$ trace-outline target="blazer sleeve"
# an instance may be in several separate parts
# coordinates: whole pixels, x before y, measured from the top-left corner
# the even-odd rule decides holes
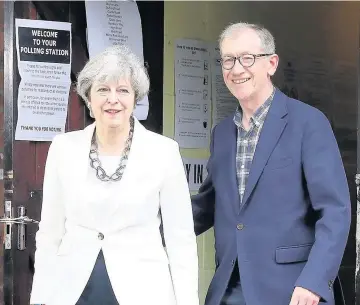
[[[341,263],[349,232],[351,217],[351,206],[347,180],[338,146],[330,125],[326,117],[321,112],[316,111],[314,115],[309,118],[306,126],[306,130],[304,134],[302,152],[302,164],[308,192],[313,209],[318,212],[320,216],[315,225],[315,241],[306,264],[295,286],[299,286],[307,289],[319,295],[326,301],[332,300],[332,287]]]
[[[45,167],[45,171],[43,187],[43,195],[41,216],[41,220],[39,224],[39,229],[36,234],[35,270],[33,281],[30,304],[47,304],[52,290],[52,278],[54,275],[55,265],[54,261],[64,232],[65,218],[65,214],[62,199],[62,188],[58,170],[58,158],[60,147],[57,135],[50,146]]]
[[[207,170],[208,174],[205,180],[202,184],[199,189],[198,194],[191,196],[195,231],[196,235],[199,235],[206,231],[212,227],[214,223],[215,195],[215,190],[212,181],[212,167],[214,152],[214,141],[215,127],[212,133],[210,147],[210,157],[207,164]]]
[[[194,228],[191,206],[190,194],[181,156],[179,150],[178,144],[172,141],[172,145],[167,154],[168,161],[165,168],[166,174],[160,193],[160,202],[163,225],[165,243],[168,256],[177,305],[199,305],[198,292],[198,262],[196,236],[195,237]]]

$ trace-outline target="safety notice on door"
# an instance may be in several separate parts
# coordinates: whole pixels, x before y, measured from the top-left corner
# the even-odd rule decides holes
[[[19,86],[17,103],[18,111],[18,118],[15,135],[15,140],[44,141],[51,141],[55,135],[64,132],[67,114],[69,92],[71,81],[70,77],[71,69],[71,23],[34,20],[16,19],[16,43],[18,64],[21,81]]]

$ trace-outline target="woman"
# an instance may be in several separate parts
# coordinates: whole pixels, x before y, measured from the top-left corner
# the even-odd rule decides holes
[[[63,305],[198,305],[198,267],[196,238],[194,232],[190,196],[178,146],[173,140],[146,130],[133,116],[134,105],[148,93],[149,81],[144,64],[125,46],[110,47],[88,62],[78,76],[77,91],[86,103],[95,122],[83,130],[55,136],[49,150],[45,172],[41,221],[36,237],[35,272],[30,304]],[[159,228],[162,217],[166,251],[163,247]]]

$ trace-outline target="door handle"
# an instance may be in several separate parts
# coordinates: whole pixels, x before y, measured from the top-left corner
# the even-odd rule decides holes
[[[18,224],[23,225],[33,223],[38,224],[39,222],[39,221],[32,219],[31,219],[27,216],[21,216],[14,218],[10,218],[6,217],[0,218],[0,223],[11,224]]]
[[[17,217],[12,217],[12,212],[11,201],[5,201],[5,216],[0,218],[0,223],[5,223],[5,249],[12,249],[12,225],[15,224],[17,225],[17,250],[26,250],[26,226],[24,225],[31,224],[38,224],[39,221],[29,218],[26,214],[26,210],[24,206],[19,206],[17,209]]]

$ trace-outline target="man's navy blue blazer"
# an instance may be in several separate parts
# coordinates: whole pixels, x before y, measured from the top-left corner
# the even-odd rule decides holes
[[[284,95],[281,91],[277,90],[264,123],[255,152],[242,203],[240,203],[236,172],[236,149],[237,129],[231,116],[221,122],[214,128],[211,139],[211,155],[207,164],[208,176],[201,187],[198,194],[192,197],[195,230],[199,235],[213,226],[215,234],[215,250],[216,270],[206,298],[206,305],[219,305],[227,286],[234,264],[238,260],[241,282],[246,304],[251,305],[288,305],[295,286],[303,287],[321,296],[321,301],[328,305],[334,305],[333,284],[337,275],[347,241],[351,219],[351,207],[347,180],[338,146],[329,122],[323,113],[313,107]]]

